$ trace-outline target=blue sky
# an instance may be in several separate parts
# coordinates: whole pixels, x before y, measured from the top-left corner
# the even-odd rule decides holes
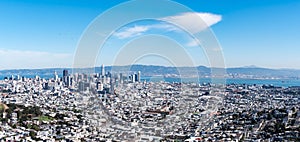
[[[0,69],[38,68],[59,67],[71,67],[73,62],[73,58],[78,43],[84,31],[95,18],[103,12],[116,5],[125,1],[121,0],[102,1],[98,0],[2,0],[0,3]],[[213,16],[220,16],[221,20],[213,18],[213,23],[208,24],[214,33],[222,48],[226,67],[234,67],[254,65],[262,67],[275,68],[291,68],[300,69],[299,60],[300,62],[300,26],[300,1],[294,0],[206,0],[199,1],[195,0],[183,1],[178,0],[177,2],[182,4],[190,8],[197,13],[207,13]],[[195,65],[209,65],[204,53],[201,48],[196,46],[191,43],[189,37],[177,30],[166,32],[166,28],[152,28],[145,30],[145,26],[161,24],[160,22],[146,21],[142,21],[122,26],[108,41],[102,53],[98,55],[97,65],[104,64],[112,64],[110,54],[117,54],[117,51],[126,43],[138,36],[150,34],[161,35],[168,37],[183,45],[187,53],[191,55]],[[171,65],[162,59],[153,57],[148,57],[138,61],[137,63]],[[135,29],[141,32],[124,38],[124,32],[129,29]],[[158,44],[148,43],[145,40],[146,45],[160,46]],[[179,66],[184,66],[184,63],[180,63]],[[166,11],[162,10],[160,12],[164,13]],[[171,16],[179,16],[177,15],[168,15]],[[142,8],[139,12],[143,12]]]

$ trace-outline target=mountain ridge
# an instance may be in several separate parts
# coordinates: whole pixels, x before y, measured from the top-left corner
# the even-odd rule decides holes
[[[211,76],[211,69],[223,69],[221,68],[213,67],[213,68],[200,65],[195,67],[176,67],[168,66],[150,65],[146,65],[134,64],[136,65],[114,66],[106,66],[105,71],[116,73],[124,72],[128,71],[132,73],[135,72],[141,71],[143,76],[164,75],[179,75],[179,70],[181,76],[197,75],[202,76]],[[226,68],[225,71],[227,77],[234,78],[252,77],[255,78],[272,78],[270,77],[279,78],[300,78],[300,69],[273,69],[254,66],[248,66],[246,67],[240,67]],[[56,70],[58,75],[61,75],[63,70],[66,69],[72,72],[73,68],[46,68],[44,69],[18,69],[0,70],[0,76],[4,77],[5,76],[15,75],[26,76],[44,75],[49,76],[53,75]],[[87,68],[75,69],[78,70],[88,70],[93,71],[93,70],[97,73],[101,73],[101,67],[97,67],[93,68]]]

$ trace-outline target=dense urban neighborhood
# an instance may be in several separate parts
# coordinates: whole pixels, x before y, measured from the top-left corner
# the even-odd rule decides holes
[[[45,79],[38,76],[34,78],[28,78],[17,76],[6,77],[0,81],[0,141],[7,141],[133,141],[188,141],[259,141],[264,140],[275,141],[300,141],[300,114],[299,110],[300,98],[300,87],[295,86],[285,87],[269,85],[243,84],[222,84],[186,82],[168,82],[164,81],[154,82],[141,80],[141,71],[130,74],[121,73],[113,74],[106,72],[103,66],[101,73],[89,74],[78,73],[70,74],[65,69],[61,77],[54,73],[53,78]]]

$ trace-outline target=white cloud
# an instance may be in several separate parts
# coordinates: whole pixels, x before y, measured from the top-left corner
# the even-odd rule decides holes
[[[0,69],[12,69],[27,68],[25,69],[32,68],[43,68],[62,67],[71,67],[73,62],[73,58],[72,54],[58,53],[43,52],[35,51],[30,51],[12,50],[0,49],[0,59],[1,63],[0,65]]]
[[[120,32],[116,32],[114,35],[121,39],[135,36],[142,34],[142,33],[147,31],[149,29],[148,26],[133,26],[135,27],[127,28],[124,30]]]
[[[163,23],[148,25],[136,25],[133,27],[127,27],[123,29],[120,31],[114,33],[114,37],[115,36],[120,39],[128,38],[140,35],[152,29],[161,29],[165,31],[180,31],[181,29],[175,26],[176,25],[177,25],[179,25],[193,33],[196,33],[201,31],[221,21],[222,17],[218,15],[210,13],[187,12],[189,13],[183,13],[173,16],[165,17],[158,19],[161,20],[176,24],[174,25],[167,23]]]
[[[192,39],[186,44],[186,46],[191,47],[199,46],[200,42],[198,40]]]
[[[136,25],[133,27],[128,27],[123,30],[122,30],[119,32],[115,32],[114,35],[115,36],[119,38],[120,39],[128,38],[140,35],[152,29],[164,29],[166,31],[178,31],[180,30],[176,27],[172,25],[163,23],[159,23],[161,24],[144,25]]]
[[[180,31],[180,29],[173,25],[165,23],[161,23],[159,24],[155,24],[147,26],[150,28],[148,29],[162,29],[166,31]]]
[[[193,33],[196,33],[201,31],[221,21],[223,16],[210,13],[189,12],[186,13],[182,13],[178,15],[161,18],[161,20],[162,20],[179,25]]]

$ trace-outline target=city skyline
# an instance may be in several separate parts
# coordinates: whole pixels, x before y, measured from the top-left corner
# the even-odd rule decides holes
[[[253,65],[268,68],[287,68],[300,69],[296,62],[300,60],[297,54],[300,43],[297,40],[300,32],[298,26],[300,21],[297,16],[300,11],[300,2],[290,0],[286,1],[272,0],[262,1],[240,1],[229,0],[221,2],[209,1],[204,1],[200,2],[192,1],[187,2],[183,1],[175,1],[193,9],[195,13],[203,16],[202,18],[215,34],[222,48],[226,67],[240,67]],[[58,68],[72,67],[74,53],[81,36],[85,29],[94,18],[111,7],[125,1],[120,0],[111,2],[93,1],[83,2],[85,1],[35,1],[35,0],[24,2],[16,0],[14,1],[2,1],[0,12],[0,16],[1,20],[0,27],[1,32],[0,37],[0,60],[3,61],[0,66],[0,70],[9,69]],[[167,24],[153,21],[142,21],[142,22],[125,25],[116,31],[111,38],[107,45],[107,49],[102,52],[106,53],[115,52],[113,48],[118,48],[121,44],[131,40],[135,35],[152,34],[171,36],[185,47],[195,61],[195,66],[202,65],[209,66],[202,50],[187,38],[182,38],[182,34],[178,33],[177,29]],[[157,58],[149,57],[137,63],[144,64],[150,64],[168,66],[169,63]],[[98,61],[96,66],[100,66],[101,64],[112,65],[110,57],[101,56],[107,60]],[[184,20],[190,16],[185,13],[178,13],[178,15],[168,15],[171,17],[182,16]],[[157,46],[155,44],[149,43],[149,45]],[[172,32],[165,33],[168,29]],[[229,3],[235,2],[234,6]]]
[[[180,142],[209,141],[300,141],[300,71],[299,60],[300,44],[299,40],[300,30],[300,1],[292,0],[201,0],[127,0],[115,0],[111,1],[91,0],[2,0],[0,4],[0,135],[0,141],[86,141],[163,142],[176,141]]]

